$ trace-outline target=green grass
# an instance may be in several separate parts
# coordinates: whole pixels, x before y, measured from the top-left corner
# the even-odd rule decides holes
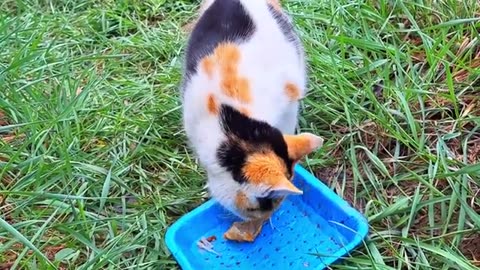
[[[186,35],[179,29],[191,19],[198,5],[195,1],[135,0],[110,1],[40,0],[4,0],[0,4],[0,138],[0,254],[0,268],[31,269],[178,269],[164,244],[165,230],[173,221],[205,200],[204,173],[188,150],[182,129],[178,88]],[[370,223],[370,234],[363,245],[333,269],[479,269],[480,252],[480,72],[479,1],[336,1],[292,0],[283,2],[294,18],[306,47],[309,60],[310,92],[302,108],[301,129],[318,133],[327,139],[325,147],[302,163],[366,215]]]

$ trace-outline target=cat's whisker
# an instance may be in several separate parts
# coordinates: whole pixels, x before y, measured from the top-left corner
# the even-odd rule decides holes
[[[269,223],[272,229],[272,230],[276,230],[276,228],[273,224],[272,218],[270,216],[269,221]]]

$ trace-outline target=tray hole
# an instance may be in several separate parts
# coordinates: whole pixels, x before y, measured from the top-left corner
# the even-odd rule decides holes
[[[289,240],[288,239],[287,244],[291,244],[291,241]]]
[[[281,248],[276,247],[275,250],[276,251],[278,252],[280,249]]]
[[[291,262],[290,261],[289,266],[293,266],[293,262]]]
[[[240,265],[241,263],[242,262],[238,261],[237,260],[236,265]]]

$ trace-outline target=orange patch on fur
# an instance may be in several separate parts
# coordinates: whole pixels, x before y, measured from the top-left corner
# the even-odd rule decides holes
[[[200,64],[201,66],[202,71],[206,73],[209,78],[212,79],[215,66],[215,62],[213,58],[214,57],[208,56],[203,59],[202,60]]]
[[[250,91],[250,82],[245,78],[238,78],[237,83],[237,99],[242,102],[246,103],[250,103],[252,99]]]
[[[246,165],[243,166],[242,171],[243,174],[249,183],[255,185],[263,185],[282,192],[288,192],[292,194],[300,194],[303,192],[297,188],[286,175],[288,170],[283,160],[272,151],[267,152],[251,154],[247,159]]]
[[[216,48],[214,53],[215,57],[222,67],[231,66],[236,66],[238,63],[240,59],[240,52],[237,46],[231,43],[223,43]]]
[[[207,100],[207,108],[210,114],[217,115],[219,112],[219,110],[217,102],[213,94],[209,94]]]
[[[227,96],[238,100],[244,103],[250,103],[252,99],[250,93],[249,85],[249,81],[245,78],[235,77],[235,74],[224,73],[224,77],[222,81],[221,86],[223,91]]]
[[[246,209],[251,207],[251,204],[246,195],[242,191],[238,191],[235,198],[235,206],[240,209]]]
[[[230,74],[226,74],[228,75],[222,75],[224,76],[222,82],[221,81],[221,86],[223,93],[229,97],[234,98],[236,95],[237,90],[236,83],[236,77],[235,77]]]
[[[243,107],[242,107],[239,109],[240,113],[241,113],[246,116],[250,116],[250,112],[247,108]]]
[[[245,176],[251,184],[265,184],[271,186],[276,186],[278,182],[284,180],[287,169],[285,163],[276,155],[271,151],[265,153],[256,153],[248,157],[246,164],[242,169]]]
[[[300,97],[300,89],[294,84],[290,82],[287,82],[285,86],[285,92],[287,96],[288,96],[290,100],[295,101],[299,99]]]
[[[249,103],[253,100],[250,91],[250,83],[247,78],[241,77],[238,73],[238,66],[240,59],[241,54],[237,46],[233,44],[229,43],[224,43],[226,44],[219,45],[214,52],[214,56],[216,61],[220,67],[221,81],[221,88],[225,95],[231,98],[236,99],[241,102],[245,103]]]
[[[281,5],[279,0],[267,0],[267,3],[275,9],[279,11],[283,10],[282,9]]]

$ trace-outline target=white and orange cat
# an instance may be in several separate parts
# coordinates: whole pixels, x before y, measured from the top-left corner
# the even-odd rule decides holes
[[[286,195],[303,194],[292,183],[294,164],[311,152],[322,146],[323,138],[309,133],[295,134],[300,100],[305,94],[307,76],[303,48],[290,20],[277,0],[207,0],[202,3],[199,16],[191,31],[186,53],[185,72],[182,86],[184,127],[190,143],[208,175],[207,185],[210,195],[226,208],[244,220],[263,219],[269,217]]]

